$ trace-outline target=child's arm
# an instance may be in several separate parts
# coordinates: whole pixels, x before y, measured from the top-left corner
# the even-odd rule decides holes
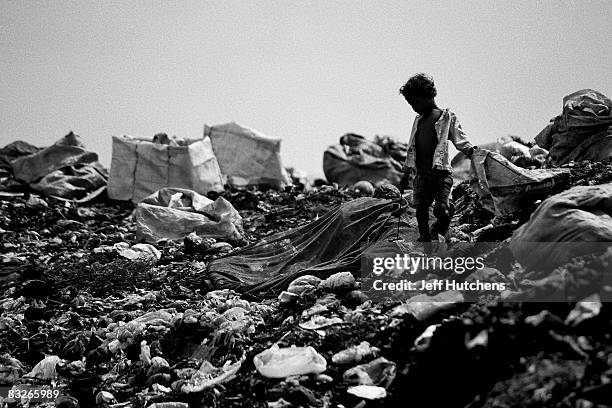
[[[414,156],[415,154],[414,149],[414,145],[408,150],[406,159],[402,167],[402,172],[403,174],[399,186],[400,191],[402,192],[407,189],[410,183],[410,180],[414,174],[415,171],[414,166]]]
[[[453,114],[453,118],[451,120],[451,125],[449,131],[449,139],[452,141],[456,148],[470,158],[472,154],[476,147],[471,144],[468,140],[457,118]]]

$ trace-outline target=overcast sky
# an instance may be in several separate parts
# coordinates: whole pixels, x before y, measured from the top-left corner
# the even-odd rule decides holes
[[[480,144],[510,133],[532,139],[561,108],[563,95],[588,87],[612,96],[611,1],[340,1],[132,1],[128,2],[2,1],[0,15],[0,144],[22,139],[44,147],[72,130],[81,135],[87,147],[99,153],[104,164],[110,165],[111,135],[151,136],[160,131],[192,138],[201,136],[204,123],[214,124],[235,121],[282,139],[283,162],[321,176],[323,150],[346,132],[355,132],[371,138],[376,134],[390,134],[406,140],[414,115],[397,90],[414,72],[431,72],[437,84],[439,105],[454,110],[471,140]]]

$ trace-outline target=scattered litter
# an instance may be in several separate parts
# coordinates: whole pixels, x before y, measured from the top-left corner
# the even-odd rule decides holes
[[[318,374],[324,372],[327,366],[326,360],[312,347],[298,347],[280,348],[275,344],[270,348],[262,352],[255,356],[253,362],[258,371],[265,377],[274,378],[283,378],[295,375],[312,374]]]
[[[346,392],[357,397],[362,398],[369,400],[373,400],[385,398],[387,395],[386,389],[382,387],[369,385],[359,385],[357,386],[349,387]]]
[[[364,341],[359,344],[348,348],[337,353],[332,356],[332,361],[336,364],[342,364],[359,363],[363,359],[370,356],[374,356],[381,351],[376,347],[372,347],[368,341]]]
[[[586,298],[581,301],[577,302],[575,307],[568,315],[565,320],[565,324],[571,326],[576,326],[585,321],[593,318],[599,315],[602,307],[602,303],[598,294],[594,294]]]
[[[380,357],[366,364],[358,365],[345,371],[343,375],[344,381],[351,384],[368,385],[381,385],[386,388],[393,382],[396,374],[396,364],[382,357]]]

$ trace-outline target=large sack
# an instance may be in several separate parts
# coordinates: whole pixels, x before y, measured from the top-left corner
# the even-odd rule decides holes
[[[539,146],[549,150],[550,159],[551,163],[559,165],[574,161],[581,161],[588,160],[597,161],[612,158],[612,105],[612,101],[604,95],[591,89],[584,89],[563,97],[563,111],[561,115],[552,119],[550,124],[545,127],[535,138],[536,142]]]
[[[226,241],[237,242],[241,241],[243,237],[242,219],[239,214],[229,202],[220,196],[214,201],[193,191],[179,188],[164,188],[143,199],[137,206],[134,212],[137,230],[137,238],[152,243],[162,239],[176,240],[184,238],[192,232],[204,237],[210,237]]]
[[[362,136],[354,134],[344,134],[337,145],[329,146],[324,153],[323,164],[323,170],[328,182],[335,182],[342,186],[350,186],[359,181],[368,181],[375,185],[380,182],[385,182],[393,184],[398,184],[402,176],[402,165],[406,155],[407,146],[387,138],[378,138],[373,142],[366,139]]]
[[[547,199],[541,203],[528,222],[515,231],[512,238],[511,249],[517,260],[525,267],[529,269],[550,269],[564,264],[573,257],[594,252],[608,246],[612,245],[612,183],[601,185],[575,187]]]
[[[457,152],[451,161],[451,165],[453,169],[453,179],[459,182],[471,179],[470,178],[471,161],[463,152]],[[499,139],[497,141],[478,145],[479,148],[499,153],[502,144]]]
[[[24,141],[19,140],[10,143],[0,149],[0,167],[11,168],[11,162],[20,157],[29,155],[37,152],[41,149],[29,143]]]
[[[208,266],[208,276],[215,288],[228,288],[271,296],[276,296],[288,287],[289,283],[301,275],[314,275],[324,279],[335,273],[349,271],[357,274],[361,268],[363,255],[367,252],[370,256],[375,253],[407,253],[408,249],[401,246],[403,242],[388,242],[399,232],[406,242],[415,242],[418,236],[413,217],[403,216],[399,227],[397,216],[392,214],[400,207],[399,200],[389,200],[366,197],[362,197],[343,204],[316,220],[304,226],[281,232],[235,251],[228,256],[214,260]]]
[[[131,200],[136,203],[149,195],[162,188],[171,187],[183,188],[193,190],[201,194],[206,194],[211,191],[223,191],[223,181],[217,160],[213,152],[210,139],[187,140],[172,144],[156,143],[146,139],[127,136],[114,137],[113,136],[111,170],[108,191],[109,198],[119,200]]]
[[[90,194],[93,199],[93,194],[97,195],[98,190],[106,186],[108,177],[107,171],[100,163],[93,163],[90,165],[76,165],[63,168],[52,172],[35,183],[29,184],[32,188],[47,195],[56,196],[63,198],[78,198],[83,202],[88,200],[87,198]]]
[[[569,184],[569,169],[541,169],[529,170],[516,166],[500,154],[483,149],[479,149],[474,152],[472,160],[472,181],[470,186],[481,198],[486,207],[499,215],[513,213],[521,208],[521,203],[525,200],[534,200],[543,198],[562,190]],[[493,207],[486,205],[490,198]]]
[[[270,185],[276,187],[280,187],[289,183],[288,175],[282,165],[280,154],[281,140],[273,138],[253,129],[232,122],[213,126],[204,125],[204,136],[211,139],[213,148],[223,175],[226,176],[229,184],[240,186],[251,185]]]
[[[107,182],[108,176],[106,169],[98,162],[98,155],[87,150],[81,142],[79,136],[71,132],[54,144],[37,152],[11,161],[11,165],[15,178],[28,184],[34,189],[43,193],[64,198],[80,199],[105,186]]]
[[[87,151],[81,142],[79,136],[71,132],[52,145],[36,153],[18,158],[11,163],[11,165],[15,178],[26,183],[31,183],[61,168],[78,164],[88,164],[96,162],[98,158],[97,154],[93,152]]]

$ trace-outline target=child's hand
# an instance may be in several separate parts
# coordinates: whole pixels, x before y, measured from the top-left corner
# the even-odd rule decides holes
[[[403,175],[400,182],[399,187],[400,192],[402,192],[407,189],[410,183],[410,179],[412,174],[412,169],[408,169]]]
[[[466,155],[470,160],[472,159],[474,151],[478,149],[478,147],[477,146],[473,146],[470,150]]]

